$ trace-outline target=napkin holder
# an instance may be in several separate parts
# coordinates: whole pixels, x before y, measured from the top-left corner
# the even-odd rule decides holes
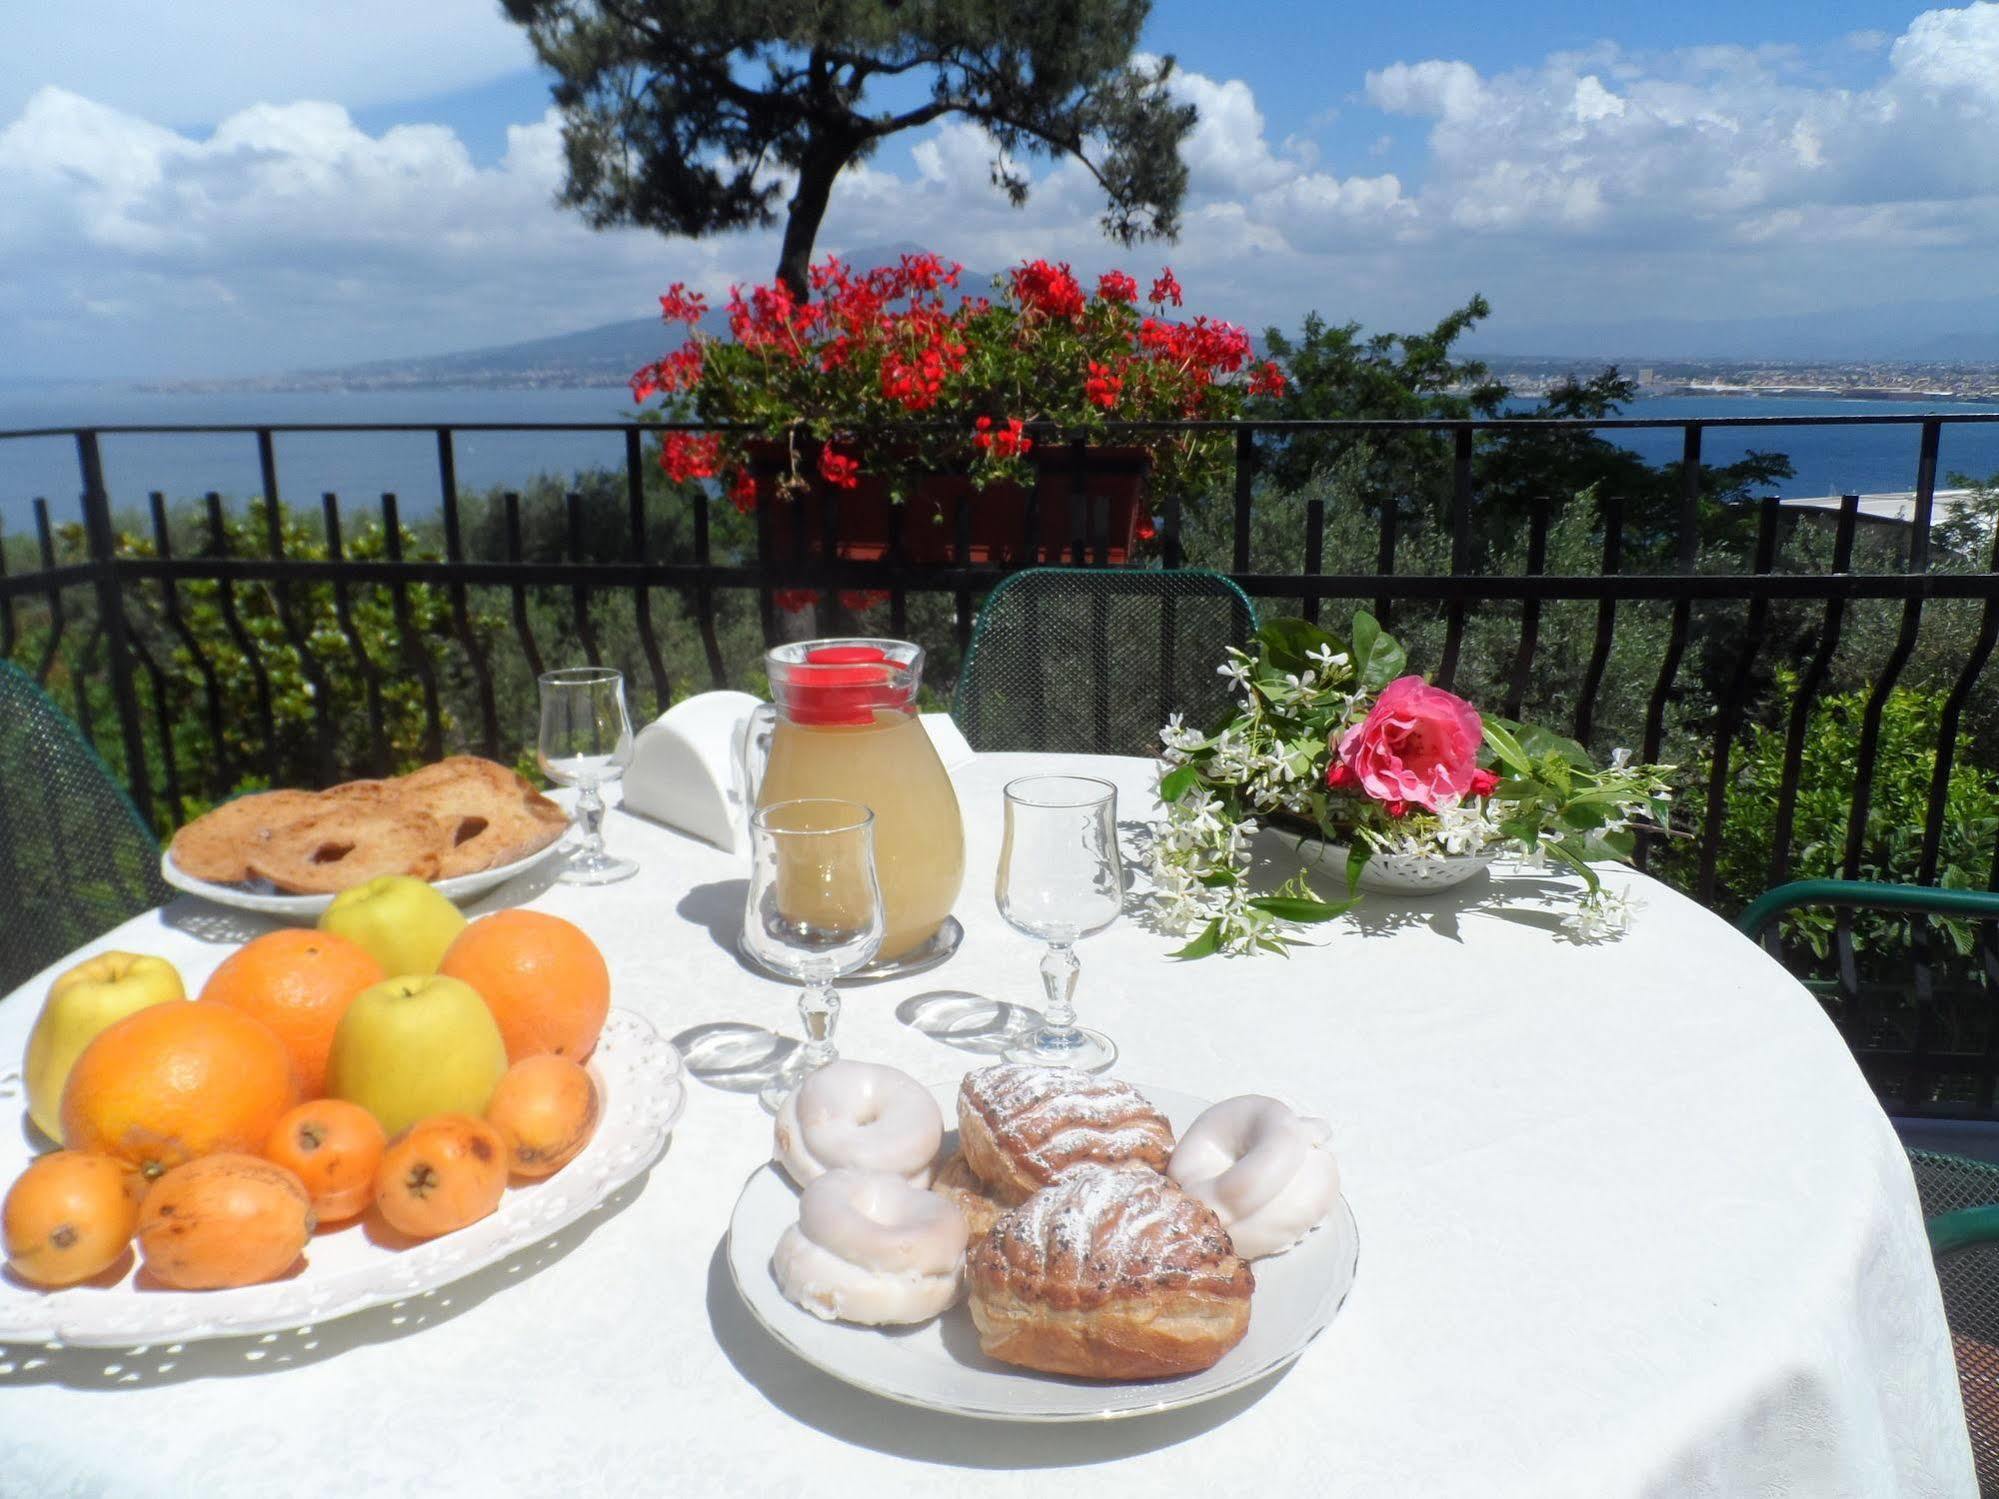
[[[747,819],[753,792],[743,784],[743,746],[751,715],[761,701],[748,693],[712,690],[683,700],[637,734],[632,761],[622,779],[622,806],[732,853],[747,849]],[[919,718],[948,773],[973,760],[974,751],[947,713],[928,713]]]
[[[747,848],[747,793],[742,783],[741,744],[758,698],[743,692],[715,691],[694,695],[674,705],[636,736],[632,760],[623,777],[623,809],[638,813],[733,853]]]

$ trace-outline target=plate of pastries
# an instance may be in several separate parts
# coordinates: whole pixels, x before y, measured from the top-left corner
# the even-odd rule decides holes
[[[453,900],[470,900],[551,856],[568,825],[568,814],[516,771],[484,758],[455,755],[398,777],[348,782],[323,791],[275,790],[238,796],[178,829],[162,858],[162,876],[175,887],[227,905],[274,915],[316,916],[343,890],[383,875],[408,875],[425,880]]]
[[[1291,1362],[1333,1320],[1354,1280],[1359,1242],[1325,1123],[1260,1094],[1210,1101],[1073,1070],[1002,1064],[971,1071],[958,1082],[929,1087],[894,1068],[841,1059],[807,1076],[777,1116],[772,1161],[749,1177],[733,1215],[726,1252],[737,1289],[758,1322],[802,1359],[839,1379],[892,1400],[967,1416],[1024,1421],[1094,1420],[1176,1409],[1246,1386]]]

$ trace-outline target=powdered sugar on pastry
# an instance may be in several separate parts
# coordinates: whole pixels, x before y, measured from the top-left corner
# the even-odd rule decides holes
[[[1123,1082],[1066,1069],[1002,1064],[968,1073],[960,1088],[959,1115],[970,1141],[966,1152],[982,1178],[995,1185],[1013,1185],[1020,1196],[1082,1164],[1140,1165],[1163,1171],[1174,1145],[1170,1123],[1135,1089]],[[1001,1161],[987,1162],[974,1152],[986,1138]]]
[[[1253,1283],[1247,1264],[1237,1256],[1213,1211],[1151,1170],[1084,1165],[1001,1217],[973,1254],[972,1274],[989,1281],[1006,1283],[1050,1307],[1084,1308],[1165,1286],[1186,1292],[1246,1296]]]

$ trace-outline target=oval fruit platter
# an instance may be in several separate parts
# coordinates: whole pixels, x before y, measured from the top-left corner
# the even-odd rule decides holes
[[[509,1185],[496,1211],[468,1226],[423,1242],[406,1241],[371,1214],[313,1234],[297,1270],[285,1279],[228,1289],[182,1292],[147,1284],[129,1255],[123,1275],[62,1289],[38,1289],[10,1275],[0,1276],[0,1343],[120,1347],[278,1331],[312,1324],[433,1290],[530,1247],[581,1218],[649,1166],[660,1153],[687,1100],[679,1052],[643,1018],[627,1010],[613,1009],[587,1066],[603,1109],[595,1134],[579,1155],[551,1177]],[[14,1181],[35,1155],[24,1119],[0,1139],[0,1180]],[[7,1080],[0,1090],[18,1108],[19,1084]]]

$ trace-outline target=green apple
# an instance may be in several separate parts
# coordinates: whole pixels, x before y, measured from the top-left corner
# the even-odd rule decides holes
[[[444,953],[468,923],[458,907],[426,882],[404,874],[378,877],[338,893],[317,920],[318,929],[355,942],[374,956],[387,975],[427,975],[435,973]]]
[[[32,1121],[51,1139],[60,1142],[60,1105],[63,1088],[71,1069],[89,1042],[112,1024],[137,1011],[158,1003],[185,1000],[184,986],[176,968],[164,958],[109,950],[66,971],[53,982],[25,1050],[23,1069]]]
[[[391,1137],[419,1120],[441,1112],[482,1116],[492,1093],[508,1066],[504,1041],[486,1003],[470,985],[456,979],[432,975],[401,975],[364,990],[351,1001],[334,1032],[327,1070],[327,1093],[367,1108]]]

